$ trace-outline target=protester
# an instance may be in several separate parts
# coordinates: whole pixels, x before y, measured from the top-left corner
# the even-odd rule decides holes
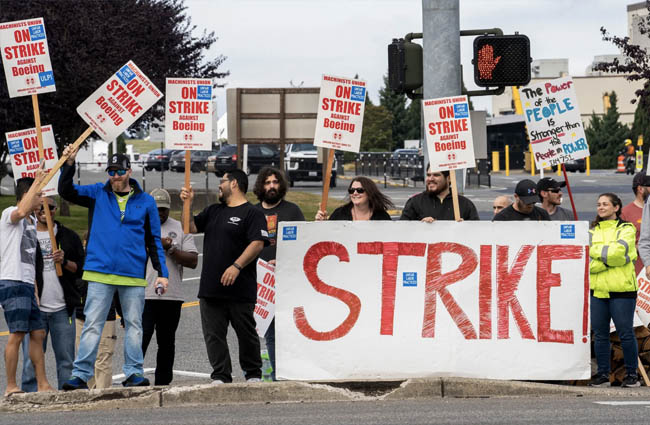
[[[634,243],[636,230],[633,225],[620,219],[622,202],[614,193],[605,193],[599,196],[597,206],[597,216],[593,223],[590,232],[591,243],[589,252],[590,258],[591,320],[594,337],[594,350],[598,367],[597,372],[592,378],[590,385],[601,387],[610,386],[610,321],[613,320],[623,351],[626,374],[621,386],[626,387],[640,387],[637,373],[638,359],[638,348],[633,327],[633,320],[636,306],[637,286],[633,263],[638,255]]]
[[[549,215],[545,209],[533,205],[539,200],[537,189],[537,185],[531,179],[525,179],[518,182],[516,186],[514,195],[515,201],[513,204],[505,208],[493,217],[493,221],[523,221],[527,220],[542,221],[550,221]]]
[[[76,280],[81,277],[84,258],[84,249],[78,234],[54,220],[54,229],[56,245],[53,251],[43,204],[39,209],[35,210],[37,238],[43,258],[42,266],[37,268],[36,278],[38,295],[40,302],[39,307],[45,328],[45,338],[43,342],[43,352],[47,347],[47,334],[51,334],[52,347],[56,361],[58,390],[62,389],[63,383],[70,379],[75,353],[75,325],[72,320],[76,306],[81,303],[81,296],[77,289]],[[33,366],[29,358],[29,338],[25,337],[23,345],[23,370],[21,387],[23,391],[32,392],[37,391],[37,384]],[[57,203],[53,197],[45,198],[52,218],[56,217]],[[60,264],[63,276],[57,276],[55,264]]]
[[[560,206],[562,202],[562,188],[566,186],[566,181],[558,182],[552,178],[547,177],[539,180],[537,184],[537,190],[542,207],[546,210],[549,216],[552,221],[573,221],[575,218],[573,212]]]
[[[632,188],[636,198],[622,209],[621,218],[623,220],[632,223],[636,229],[636,245],[638,249],[639,240],[641,233],[641,226],[644,207],[649,194],[650,194],[650,176],[647,176],[645,172],[639,172],[634,176],[633,181]],[[637,276],[645,266],[640,254],[635,263],[635,272]]]
[[[181,223],[169,216],[171,205],[171,197],[165,189],[157,188],[150,192],[156,203],[161,224],[162,246],[165,251],[165,260],[169,274],[167,291],[164,295],[156,292],[157,273],[150,260],[147,265],[147,281],[148,285],[145,292],[145,301],[143,317],[143,333],[142,350],[145,355],[155,329],[158,348],[156,361],[155,380],[155,385],[169,385],[173,378],[173,368],[175,356],[175,334],[180,320],[181,310],[184,299],[182,288],[183,274],[183,267],[196,269],[198,261],[198,251],[195,245],[193,235],[184,233]]]
[[[199,292],[202,327],[209,360],[213,369],[211,376],[214,385],[232,382],[232,366],[226,337],[229,323],[236,332],[239,344],[239,361],[247,382],[261,382],[261,367],[260,342],[255,328],[254,309],[257,297],[256,261],[263,247],[269,245],[264,214],[247,201],[248,177],[242,170],[236,169],[225,174],[219,185],[219,204],[210,205],[197,215],[190,218],[191,233],[204,232],[204,253]],[[194,193],[191,187],[181,189],[181,199],[192,201]]]
[[[493,214],[495,215],[497,214],[505,208],[511,205],[512,205],[513,202],[511,197],[506,195],[500,195],[502,196],[497,196],[493,202]]]
[[[394,208],[392,201],[379,190],[373,181],[366,177],[356,176],[351,182],[348,189],[349,201],[342,206],[335,209],[329,219],[330,220],[364,221],[371,220],[392,220],[387,210]],[[328,219],[327,212],[322,210],[318,210],[314,220],[320,221]]]
[[[29,355],[35,370],[38,391],[53,391],[46,377],[44,363],[43,342],[45,338],[45,326],[42,321],[35,287],[36,271],[35,267],[38,257],[42,256],[38,243],[35,224],[36,218],[31,215],[41,202],[41,197],[37,189],[43,178],[43,161],[36,173],[36,178],[22,178],[17,181],[15,192],[18,205],[5,208],[0,218],[0,301],[9,331],[9,336],[5,348],[5,369],[7,384],[4,397],[23,392],[16,384],[16,374],[20,344],[28,333],[31,341]]]
[[[109,177],[107,184],[73,185],[75,158],[78,150],[68,145],[62,155],[67,158],[62,169],[58,191],[63,198],[78,205],[89,208],[89,235],[83,279],[88,281],[88,290],[84,313],[86,317],[71,379],[63,385],[64,390],[87,389],[87,382],[94,374],[94,366],[101,334],[114,294],[118,293],[125,323],[124,360],[123,370],[126,377],[123,386],[149,386],[149,380],[143,376],[142,331],[142,317],[146,283],[145,276],[147,257],[151,260],[158,273],[157,283],[166,291],[168,274],[164,259],[165,255],[160,240],[160,224],[156,203],[150,195],[142,191],[138,183],[131,176],[130,162],[126,154],[113,154],[109,159],[107,169]]]
[[[450,171],[441,171],[432,172],[428,164],[425,183],[426,187],[425,191],[410,198],[407,202],[403,210],[400,220],[418,220],[429,223],[439,220],[455,220],[452,196],[450,188]],[[461,195],[458,195],[459,211],[461,220],[479,220],[478,212],[474,204],[468,199]]]
[[[283,221],[305,221],[304,215],[297,205],[284,199],[287,191],[287,181],[283,174],[280,170],[270,167],[265,167],[259,171],[253,190],[260,203],[255,205],[265,216],[270,245],[263,248],[259,256],[263,260],[268,262],[274,266],[276,265],[276,246],[279,223]],[[273,318],[264,336],[272,367],[271,380],[276,381],[275,344],[275,321]]]

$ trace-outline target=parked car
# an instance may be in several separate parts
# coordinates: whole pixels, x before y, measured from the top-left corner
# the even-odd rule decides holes
[[[279,166],[279,152],[274,146],[266,145],[251,145],[248,145],[248,169],[250,173],[257,173],[263,166]],[[237,165],[237,145],[224,145],[216,155],[209,156],[206,163],[206,171],[213,172],[218,176],[222,176],[227,172],[236,169]]]
[[[585,159],[580,159],[576,160],[573,160],[569,161],[564,164],[566,171],[570,171],[573,172],[578,171],[582,173],[586,172],[586,163]]]
[[[310,143],[300,143],[298,144],[289,144],[286,146],[285,159],[285,168],[287,171],[288,178],[291,188],[296,181],[323,181],[323,165],[318,162],[318,154],[317,147]],[[337,161],[335,156],[330,178],[330,187],[336,187]]]
[[[165,149],[156,149],[149,152],[147,158],[145,168],[148,172],[154,169],[158,171],[167,170],[169,169],[170,157],[175,153],[179,152],[179,150]]]
[[[199,172],[205,170],[205,165],[207,160],[209,156],[218,154],[216,151],[191,151],[191,166],[190,170],[193,172]],[[187,152],[183,150],[178,152],[171,156],[170,161],[170,170],[172,171],[185,172],[185,152]]]

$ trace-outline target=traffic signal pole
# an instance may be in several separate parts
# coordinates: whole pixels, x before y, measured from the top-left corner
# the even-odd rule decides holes
[[[422,0],[423,33],[423,99],[430,99],[461,95],[460,29],[459,14],[459,0]],[[457,192],[461,193],[464,186],[464,170],[455,170],[456,179],[461,181]],[[429,163],[428,151],[425,145],[427,140],[422,132],[424,159],[424,166]],[[424,119],[420,121],[424,124]]]

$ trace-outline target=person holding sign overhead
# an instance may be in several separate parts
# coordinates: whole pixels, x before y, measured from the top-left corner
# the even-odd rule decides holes
[[[408,200],[403,210],[400,220],[418,220],[424,222],[431,223],[438,220],[454,220],[454,212],[452,195],[450,187],[450,170],[432,172],[429,164],[427,164],[427,172],[425,182],[426,188],[423,192],[412,197]],[[458,195],[460,221],[467,220],[479,220],[478,212],[474,204],[468,199],[462,195]]]
[[[378,220],[392,220],[387,211],[389,209],[394,208],[392,201],[379,190],[373,181],[365,177],[358,176],[352,179],[348,189],[349,197],[349,202],[342,206],[334,210],[329,220],[342,220],[355,221]],[[315,220],[320,221],[329,219],[326,211],[319,210],[315,216]]]
[[[84,313],[86,317],[71,377],[63,386],[64,390],[87,389],[87,381],[94,376],[94,367],[101,335],[115,292],[118,293],[125,323],[124,361],[123,370],[126,377],[123,386],[149,386],[149,380],[143,376],[142,332],[142,318],[145,298],[147,258],[151,261],[158,274],[155,285],[162,285],[164,294],[168,284],[168,272],[165,262],[165,254],[161,242],[161,230],[158,210],[154,199],[141,189],[137,181],[131,178],[131,166],[127,156],[119,153],[113,154],[109,159],[106,170],[109,177],[108,182],[89,185],[73,185],[77,148],[70,144],[64,150],[63,155],[66,159],[59,182],[59,193],[65,199],[78,205],[89,208],[89,236],[83,278],[89,283]]]
[[[638,348],[633,325],[638,287],[634,270],[634,261],[637,257],[637,251],[635,247],[635,226],[620,219],[622,203],[619,197],[612,193],[605,193],[599,196],[597,203],[597,216],[590,231],[590,253],[591,325],[594,336],[594,350],[598,367],[597,372],[592,378],[590,385],[600,387],[610,386],[610,321],[614,321],[623,351],[626,374],[621,387],[639,387],[640,383],[637,373],[638,359]]]

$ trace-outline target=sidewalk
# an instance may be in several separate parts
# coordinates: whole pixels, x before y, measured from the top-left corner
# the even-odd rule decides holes
[[[421,400],[449,397],[457,398],[516,397],[590,396],[603,398],[650,397],[650,388],[596,388],[525,382],[445,377],[441,378],[411,379],[402,381],[376,381],[327,383],[283,382],[249,384],[243,383],[238,384],[204,385],[169,387],[116,388],[101,390],[20,394],[0,400],[0,412],[10,413],[31,412],[168,407],[263,403],[342,402],[350,401]]]

